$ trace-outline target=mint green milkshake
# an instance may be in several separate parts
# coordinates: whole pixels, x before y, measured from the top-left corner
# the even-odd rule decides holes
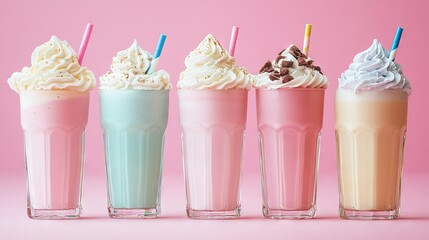
[[[171,86],[168,73],[163,70],[156,71],[150,74],[146,74],[153,57],[147,52],[141,49],[135,41],[130,48],[120,52],[113,59],[111,70],[100,78],[100,95],[101,125],[103,129],[104,137],[106,168],[108,183],[108,203],[109,215],[114,218],[138,218],[157,217],[160,213],[160,196],[163,156],[164,135],[168,119],[169,90]]]

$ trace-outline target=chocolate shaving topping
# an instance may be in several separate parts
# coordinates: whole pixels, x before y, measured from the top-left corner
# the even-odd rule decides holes
[[[281,67],[285,68],[289,68],[293,66],[293,61],[283,61],[282,60]]]
[[[273,70],[271,61],[267,61],[264,65],[259,71],[259,73],[268,72],[272,72],[274,69]]]
[[[290,51],[295,52],[300,52],[300,51],[297,47],[293,45],[292,47],[291,45]]]
[[[287,68],[282,68],[284,67],[280,68],[280,76],[284,76],[289,74],[289,69]]]
[[[280,55],[278,56],[277,57],[275,61],[276,65],[280,60],[285,58],[286,57]]]
[[[279,80],[280,78],[280,73],[278,72],[273,72],[269,75],[269,79],[273,81],[275,80]]]
[[[264,71],[268,73],[275,71],[274,68],[270,67],[272,68],[268,68]]]
[[[278,53],[278,55],[282,55],[282,53],[287,49],[283,49],[282,51]]]
[[[298,66],[307,66],[308,68],[309,65],[307,61],[302,57],[300,57],[296,60],[298,60]]]
[[[291,75],[286,75],[282,77],[282,83],[286,83],[294,79]]]
[[[304,66],[312,69],[317,71],[323,75],[322,71],[321,73],[321,68],[318,66],[314,65],[314,61],[312,60],[310,60],[306,61],[303,57],[299,57],[301,58],[298,58],[298,65],[300,66]]]
[[[299,50],[300,49],[295,46],[291,46],[290,50],[290,54],[292,54],[296,59],[297,57],[297,59],[301,57],[305,59],[309,58]]]
[[[323,75],[323,74],[320,67],[315,65],[314,66],[314,61],[308,58],[305,54],[301,52],[299,48],[293,45],[289,49],[289,54],[293,55],[297,60],[298,64],[298,66],[302,66],[313,69]],[[275,59],[276,68],[279,67],[280,69],[280,75],[283,82],[287,82],[293,79],[294,78],[289,75],[289,70],[286,68],[292,68],[295,62],[291,61],[285,60],[285,57],[281,55],[285,50],[283,50],[278,54],[279,56]],[[271,63],[271,68],[273,68],[272,64]]]

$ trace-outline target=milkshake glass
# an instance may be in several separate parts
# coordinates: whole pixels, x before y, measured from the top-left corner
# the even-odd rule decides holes
[[[120,52],[113,58],[112,69],[113,70],[100,77],[100,99],[101,125],[103,129],[104,137],[106,168],[108,183],[108,210],[111,218],[151,218],[160,216],[161,207],[160,200],[164,145],[164,137],[168,119],[169,90],[170,86],[168,73],[162,70],[149,74],[145,74],[153,57],[149,53],[141,49],[135,41],[130,48]]]
[[[336,93],[335,102],[335,129],[336,133],[339,187],[340,202],[339,206],[340,216],[347,219],[393,219],[399,217],[400,205],[401,179],[407,120],[408,97],[410,92],[410,87],[409,83],[402,73],[401,67],[387,58],[387,53],[379,42],[375,40],[372,46],[367,50],[357,55],[349,69],[343,73],[340,79],[340,86]],[[376,78],[378,85],[373,84]]]
[[[243,156],[243,143],[246,124],[248,89],[232,89],[230,90],[179,90],[179,106],[182,137],[184,169],[187,199],[188,199],[187,209],[189,217],[222,217],[229,218],[238,217],[240,213],[240,190],[241,168]]]
[[[285,219],[314,218],[316,210],[316,197],[317,175],[319,158],[321,130],[323,121],[324,93],[328,83],[327,79],[321,72],[319,67],[313,65],[313,61],[300,52],[296,46],[292,45],[277,56],[276,60],[265,63],[255,81],[256,95],[257,118],[263,201],[263,215],[268,218]]]
[[[92,73],[77,63],[77,58],[75,53],[68,44],[53,36],[50,41],[36,48],[32,56],[32,67],[24,68],[22,72],[14,73],[8,81],[10,86],[20,94],[21,116],[21,124],[24,131],[25,145],[25,155],[27,175],[27,208],[29,217],[37,219],[60,219],[81,217],[81,198],[84,152],[84,143],[85,129],[88,121],[89,91],[95,84],[95,79]]]
[[[248,91],[252,84],[252,79],[245,69],[237,67],[234,58],[229,55],[212,35],[208,35],[199,45],[197,49],[191,52],[185,61],[186,69],[181,75],[180,81],[178,82],[179,114],[182,133],[182,152],[187,202],[187,214],[189,218],[218,219],[239,218],[241,209],[240,198],[241,167],[243,158],[243,143],[246,124]]]

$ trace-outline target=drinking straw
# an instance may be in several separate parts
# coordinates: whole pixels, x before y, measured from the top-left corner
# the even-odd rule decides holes
[[[304,40],[303,49],[303,53],[306,55],[308,55],[309,47],[310,43],[310,39],[312,26],[311,24],[306,24]]]
[[[159,60],[159,58],[162,52],[164,44],[165,44],[166,36],[167,35],[161,34],[152,60],[149,68],[146,73],[149,74],[153,73],[155,71],[157,64]]]
[[[233,26],[232,30],[230,43],[229,48],[229,54],[232,56],[234,56],[235,52],[235,49],[238,36],[239,27],[235,26]]]
[[[78,60],[79,64],[81,64],[86,51],[92,31],[93,27],[93,24],[89,23],[88,23],[82,39],[80,47],[78,53]]]
[[[394,62],[395,60],[397,49],[398,48],[401,37],[402,36],[403,28],[399,27],[398,26],[394,39],[391,49],[391,50],[389,54],[389,60],[393,61]]]

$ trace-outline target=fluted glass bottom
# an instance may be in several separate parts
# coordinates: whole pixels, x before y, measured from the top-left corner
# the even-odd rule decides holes
[[[265,205],[263,207],[263,214],[265,218],[278,219],[310,219],[315,217],[316,213],[316,207],[314,204],[310,209],[306,210],[295,210],[275,209],[271,209]]]
[[[30,218],[35,219],[46,219],[44,220],[53,219],[73,219],[78,218],[80,217],[82,212],[82,208],[80,207],[73,209],[63,209],[59,210],[53,209],[34,209],[29,206],[27,208],[27,213]]]
[[[341,207],[339,208],[340,216],[340,217],[344,219],[359,220],[381,220],[396,219],[399,217],[399,213],[400,213],[399,207],[395,209],[391,210],[355,210],[345,209]]]
[[[187,214],[189,218],[194,219],[220,219],[218,220],[225,219],[236,219],[240,217],[241,215],[241,206],[239,206],[235,209],[231,210],[216,210],[218,211],[210,210],[197,210],[191,209],[188,205],[187,210]]]
[[[118,218],[122,219],[129,218],[155,218],[160,216],[161,211],[159,207],[160,206],[158,206],[154,208],[135,209],[123,208],[114,208],[110,206],[108,208],[109,216],[112,218]]]

